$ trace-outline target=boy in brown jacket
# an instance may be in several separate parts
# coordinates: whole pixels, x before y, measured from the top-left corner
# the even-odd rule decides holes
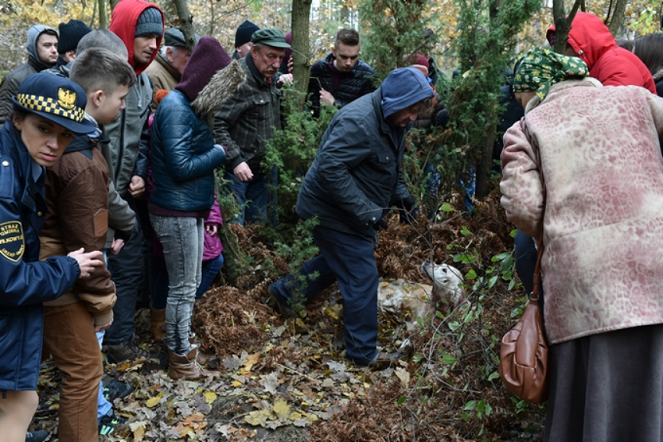
[[[51,354],[62,374],[58,432],[60,440],[87,442],[98,441],[97,414],[97,400],[99,384],[103,373],[102,359],[95,332],[107,329],[113,322],[113,306],[116,299],[115,288],[106,265],[96,268],[90,278],[76,283],[72,289],[57,300],[44,304],[44,355]],[[108,165],[96,145],[105,138],[100,128],[96,134],[74,138],[62,157],[62,161],[47,169],[46,184],[47,213],[44,227],[40,234],[42,260],[53,255],[64,255],[70,251],[83,247],[87,250],[104,250],[108,225],[108,197],[109,175]],[[133,70],[126,61],[106,49],[90,48],[78,56],[71,69],[70,78],[84,89],[87,95],[86,118],[97,126],[110,123],[117,118],[124,105],[124,98],[136,80]]]

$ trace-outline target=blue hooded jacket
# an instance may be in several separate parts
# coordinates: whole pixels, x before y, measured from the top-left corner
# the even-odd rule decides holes
[[[405,135],[411,124],[404,128],[396,128],[385,118],[384,111],[391,115],[421,101],[432,97],[434,93],[422,73],[414,68],[403,68],[392,71],[379,89],[358,99],[339,110],[330,123],[322,139],[316,158],[307,173],[299,193],[296,208],[297,213],[305,219],[316,216],[322,226],[376,241],[376,231],[373,227],[389,210],[396,201],[410,196],[402,176],[401,162],[405,151]]]

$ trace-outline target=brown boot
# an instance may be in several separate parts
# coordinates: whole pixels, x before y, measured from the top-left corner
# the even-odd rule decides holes
[[[212,353],[205,353],[201,351],[199,351],[196,358],[197,362],[202,366],[203,366],[211,359],[216,356]],[[191,345],[196,345],[196,337],[197,337],[195,333],[191,333],[190,338],[189,336],[189,341]]]
[[[151,330],[155,341],[159,342],[163,341],[166,335],[166,324],[165,319],[166,313],[166,309],[157,309],[151,308]]]
[[[173,380],[182,379],[194,380],[205,376],[205,372],[196,360],[198,352],[198,346],[191,349],[187,355],[181,356],[170,350],[168,350],[169,360],[169,375]]]

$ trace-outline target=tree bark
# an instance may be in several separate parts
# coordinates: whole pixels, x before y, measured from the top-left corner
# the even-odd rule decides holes
[[[564,54],[568,38],[568,34],[571,28],[571,24],[579,7],[583,2],[583,0],[575,0],[574,4],[567,18],[566,15],[564,5],[564,0],[553,0],[553,12],[555,27],[555,42],[553,49],[556,53]]]
[[[174,0],[174,4],[177,11],[180,22],[180,29],[184,35],[188,50],[192,53],[196,43],[195,38],[195,34],[193,26],[193,18],[189,12],[186,0]]]
[[[93,16],[92,20],[94,20],[94,15],[97,9],[98,10],[99,18],[99,29],[108,29],[108,21],[106,11],[106,4],[105,0],[99,0],[94,3]],[[93,22],[88,26],[94,30]]]
[[[627,4],[627,0],[616,0],[616,2],[613,11],[612,16],[608,18],[608,27],[613,36],[616,36],[619,30],[623,23],[625,10]]]
[[[313,0],[293,0],[292,11],[292,56],[294,65],[293,69],[293,73],[295,88],[302,93],[302,108],[305,101],[305,95],[308,89],[310,66],[309,61],[311,57],[309,40],[310,18],[310,11]]]

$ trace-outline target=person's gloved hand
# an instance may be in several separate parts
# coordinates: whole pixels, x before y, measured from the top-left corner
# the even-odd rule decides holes
[[[412,221],[416,221],[418,214],[419,210],[412,198],[408,197],[397,201],[396,205],[399,209],[399,217],[401,223],[411,223]]]
[[[380,228],[384,229],[385,231],[388,227],[388,223],[382,219],[381,219],[372,225],[375,230],[379,232]]]

